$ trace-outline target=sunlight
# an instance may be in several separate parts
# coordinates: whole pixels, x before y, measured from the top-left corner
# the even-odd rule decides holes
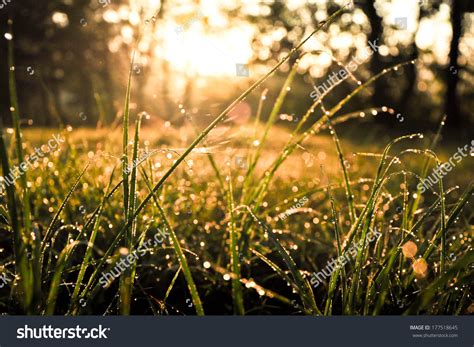
[[[154,50],[154,55],[168,61],[173,70],[182,72],[189,76],[229,76],[236,75],[237,64],[247,64],[252,56],[251,42],[255,28],[246,21],[231,19],[226,15],[225,7],[237,5],[235,1],[220,2],[213,0],[206,1],[184,2],[180,6],[166,7],[166,18],[161,18],[159,27],[157,26],[153,35],[160,43]],[[158,0],[131,0],[131,6],[139,13],[141,8],[146,13],[151,14],[156,12]]]
[[[150,36],[157,43],[154,47],[152,52],[155,57],[163,59],[169,62],[171,69],[185,74],[189,76],[249,76],[247,65],[254,54],[251,45],[252,39],[255,35],[256,27],[245,20],[232,18],[226,14],[226,8],[237,5],[235,1],[218,2],[213,0],[194,2],[189,1],[178,6],[165,7],[166,16],[156,16],[156,12],[160,7],[160,0],[130,0],[130,5],[117,8],[106,8],[103,14],[103,19],[108,23],[129,22],[121,27],[120,36],[111,39],[109,43],[109,49],[114,52],[119,51],[121,43],[132,44],[137,33],[132,27],[139,27],[151,36],[143,35],[143,41],[139,45],[139,52],[146,52],[151,43]],[[56,14],[55,22],[59,22],[63,19]],[[157,20],[160,25],[151,26]],[[243,74],[238,71],[244,66]],[[151,32],[148,28],[155,28]]]
[[[196,75],[205,76],[227,76],[236,75],[237,64],[247,64],[252,55],[250,44],[253,33],[251,26],[247,25],[220,31],[208,32],[201,22],[197,22],[202,19],[196,19],[196,22],[187,22],[180,25],[170,22],[162,32],[163,47],[156,47],[155,55],[163,58],[170,62],[171,66],[174,70],[181,71],[192,76]]]

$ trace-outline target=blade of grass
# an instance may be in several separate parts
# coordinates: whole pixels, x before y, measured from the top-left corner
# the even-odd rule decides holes
[[[65,199],[64,199],[52,220],[47,229],[44,236],[41,247],[41,253],[44,254],[44,251],[49,239],[50,239],[52,233],[61,213],[69,201],[71,197],[73,192],[74,192],[83,176],[88,168],[90,164],[91,163],[87,163],[85,167],[78,177],[77,178],[73,185],[68,192]]]
[[[66,245],[66,246],[61,252],[57,262],[52,282],[51,283],[49,292],[46,303],[46,307],[44,313],[46,315],[53,315],[57,301],[57,297],[60,285],[61,280],[67,261],[67,254],[71,252],[79,242],[74,242]]]
[[[256,250],[252,249],[251,248],[251,252],[257,256],[259,258],[265,263],[289,284],[296,290],[298,290],[298,289],[293,280],[276,264],[261,253]]]
[[[340,273],[342,288],[341,292],[342,300],[344,302],[345,294],[345,287],[346,279],[345,281],[346,276],[344,268],[336,265],[334,272],[331,276],[329,284],[328,291],[325,308],[324,315],[331,315],[333,300],[337,283],[337,279]],[[337,211],[336,212],[335,201],[331,192],[331,187],[328,181],[327,190],[328,194],[331,204],[331,210],[333,218],[334,231],[336,240],[338,258],[342,256],[342,251],[341,238],[339,228],[339,219]]]
[[[92,252],[99,227],[102,213],[110,187],[111,187],[114,173],[114,169],[110,176],[108,184],[97,214],[94,225],[87,246],[80,270],[78,274],[72,297],[71,296],[70,312],[72,312],[75,308],[80,291],[83,279],[87,269],[89,265],[89,261],[92,255]]]
[[[15,66],[14,55],[13,38],[8,41],[8,57],[9,79],[10,108],[15,136],[15,143],[18,166],[25,162],[23,147],[23,137],[20,126],[19,106],[17,92],[15,73]],[[20,176],[20,182],[22,189],[22,200],[23,210],[21,214],[24,228],[19,230],[23,235],[24,242],[33,246],[33,242],[31,234],[31,219],[30,196],[26,170]],[[33,256],[30,275],[27,277],[33,287],[32,290],[28,289],[31,295],[31,299],[28,299],[29,305],[35,306],[37,302],[41,299],[41,275],[39,272],[39,259]],[[13,35],[13,21],[9,18],[8,25],[10,34]],[[31,306],[27,309],[30,311],[34,310]],[[33,255],[38,254],[35,251]]]
[[[178,269],[173,277],[172,281],[171,281],[170,285],[169,285],[164,297],[163,302],[166,303],[166,301],[178,277],[180,272],[181,272],[182,268],[183,267],[179,266]]]
[[[286,79],[274,104],[262,134],[260,138],[259,143],[253,156],[250,162],[249,167],[245,176],[244,187],[248,188],[249,181],[248,180],[251,176],[260,157],[261,151],[265,144],[267,140],[269,132],[271,128],[274,124],[277,119],[277,116],[290,89],[295,76],[297,71],[299,60],[297,60],[293,65]]]
[[[288,252],[274,235],[273,230],[264,222],[251,212],[253,211],[248,206],[244,206],[249,212],[258,225],[263,228],[268,239],[287,266],[291,273],[294,281],[297,287],[306,312],[311,314],[322,315],[322,313],[317,307],[312,290],[307,280],[303,278],[293,259]]]
[[[28,313],[33,313],[30,306],[33,296],[33,280],[31,277],[32,272],[25,256],[26,252],[27,239],[26,241],[20,229],[19,216],[17,208],[17,199],[14,185],[5,183],[3,180],[0,186],[5,187],[7,198],[7,202],[9,222],[13,233],[13,239],[16,273],[20,274],[20,285],[23,291],[24,296],[22,301],[24,310]],[[0,119],[0,154],[2,169],[5,176],[10,172],[10,167],[4,135],[3,124],[1,117]]]
[[[417,188],[416,197],[412,203],[410,207],[408,225],[409,229],[412,226],[415,213],[419,205],[421,199],[422,193],[422,187]],[[429,147],[430,151],[434,151],[439,141],[443,127],[444,127],[447,115],[444,115],[439,125],[435,135]],[[429,165],[431,158],[427,157],[425,161],[421,176],[422,179],[424,179],[428,176]]]
[[[241,274],[238,241],[239,238],[236,229],[234,211],[234,202],[232,182],[231,176],[227,177],[228,184],[227,197],[227,201],[230,217],[229,227],[230,243],[231,250],[230,251],[231,268],[234,276],[232,276],[232,292],[234,308],[234,313],[238,315],[245,315],[245,310],[241,283]]]
[[[137,169],[139,142],[142,114],[139,114],[136,119],[133,151],[130,183],[128,195],[129,195],[128,202],[129,203],[127,216],[131,216],[136,207],[136,196],[137,174]],[[129,268],[125,270],[121,278],[119,292],[120,294],[119,299],[120,311],[122,315],[130,315],[131,298],[134,280],[134,276],[136,269],[136,263],[134,260]],[[132,254],[134,250],[133,248],[136,237],[136,223],[134,218],[133,218],[127,232],[126,241],[126,246],[131,254]],[[127,167],[127,177],[129,173]]]
[[[350,180],[346,163],[340,142],[334,127],[332,125],[328,117],[328,126],[337,150],[339,160],[343,173],[345,185],[346,197],[348,202],[351,225],[353,224],[356,218],[356,211],[354,205],[354,196],[352,192],[350,184]]]
[[[133,50],[131,61],[127,85],[126,95],[125,99],[123,121],[122,133],[123,138],[122,143],[122,163],[123,185],[123,196],[124,212],[125,220],[128,221],[129,205],[129,171],[128,173],[129,167],[128,148],[129,124],[130,104],[131,90],[132,76],[134,64],[135,52]]]
[[[14,56],[13,39],[8,40],[8,54],[9,76],[10,107],[15,136],[16,142],[15,140],[17,158],[19,165],[25,161],[23,149],[23,143],[22,139],[23,137],[20,126],[19,106],[16,85]],[[30,232],[31,228],[31,221],[30,206],[29,191],[27,183],[27,175],[25,171],[20,177],[21,184],[23,191],[23,205],[24,203],[23,220],[24,233],[28,240],[31,236]],[[13,35],[13,24],[12,19],[8,21],[10,33]]]
[[[187,260],[181,248],[180,243],[164,212],[158,199],[155,192],[153,192],[153,199],[165,226],[167,230],[170,234],[170,242],[173,247],[181,267],[187,283],[196,312],[199,315],[204,315],[204,311],[200,297],[189,267]],[[144,171],[142,171],[146,183],[150,191],[153,189]]]

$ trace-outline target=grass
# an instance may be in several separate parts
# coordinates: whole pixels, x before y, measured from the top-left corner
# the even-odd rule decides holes
[[[132,75],[130,71],[126,95],[122,129],[59,129],[67,139],[61,149],[49,154],[15,184],[7,186],[1,201],[0,250],[0,269],[13,280],[0,290],[0,312],[11,314],[239,314],[377,315],[382,314],[462,314],[472,310],[469,284],[473,274],[472,211],[470,207],[474,184],[461,173],[469,171],[468,157],[455,169],[458,174],[423,194],[417,186],[441,161],[436,155],[443,126],[432,136],[410,134],[392,139],[386,147],[356,145],[338,135],[335,130],[352,128],[366,114],[394,114],[387,106],[342,114],[347,104],[376,80],[412,62],[385,69],[357,87],[333,107],[326,107],[323,100],[315,101],[290,132],[277,124],[277,117],[293,82],[298,62],[293,66],[275,101],[265,96],[264,83],[309,39],[310,35],[285,58],[235,100],[188,144],[180,142],[181,134],[195,134],[196,125],[188,124],[179,129],[167,128],[157,137],[156,125],[142,128],[140,114],[136,119],[133,143],[129,144],[129,130]],[[14,69],[10,69],[9,81],[12,109],[13,137],[1,127],[0,153],[3,177],[49,136],[40,129],[26,131],[24,139],[20,127]],[[210,146],[214,129],[225,126],[236,132],[231,122],[225,122],[230,111],[250,94],[262,92],[254,126],[241,129],[240,136],[228,144]],[[353,243],[360,243],[357,253],[345,266],[338,267],[317,288],[311,286],[311,273],[320,271],[333,258],[347,255]],[[129,263],[113,281],[104,287],[99,279],[122,263],[130,256]],[[140,252],[158,230],[167,230],[169,238]],[[279,216],[304,196],[310,201],[283,220]],[[273,102],[267,121],[261,124],[263,104]],[[374,242],[367,242],[366,237],[376,227],[383,235]],[[237,155],[245,158],[246,168],[234,165]],[[315,31],[321,30],[339,15],[339,10]],[[10,40],[9,65],[14,66],[13,45]],[[406,253],[407,243],[416,245],[416,254]],[[440,149],[440,158],[450,157],[449,149]],[[348,161],[347,152],[364,152]],[[315,159],[325,163],[320,171],[314,163]],[[121,167],[121,175],[114,175],[116,167]]]

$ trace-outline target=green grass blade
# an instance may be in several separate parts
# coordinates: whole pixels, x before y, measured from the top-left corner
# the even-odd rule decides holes
[[[131,88],[133,68],[134,61],[135,55],[135,50],[132,55],[128,79],[127,86],[124,108],[123,121],[123,130],[122,151],[122,164],[123,184],[123,188],[124,212],[125,220],[128,220],[129,204],[129,172],[128,174],[129,166],[128,150],[129,132],[129,126],[130,106]]]
[[[305,308],[306,312],[313,314],[322,315],[322,313],[317,306],[310,286],[307,280],[303,278],[295,262],[288,252],[274,235],[273,231],[267,224],[252,213],[250,208],[247,209],[257,223],[263,228],[268,239],[277,252],[285,263],[291,273]]]
[[[344,268],[336,265],[334,271],[331,275],[329,283],[324,315],[330,315],[332,310],[332,306],[338,277],[341,275],[341,282],[343,287],[341,291],[343,302],[345,297],[345,290],[344,286],[346,282],[346,277]],[[340,258],[342,254],[342,249],[341,238],[339,228],[339,218],[336,209],[335,205],[335,201],[332,195],[330,186],[328,183],[327,190],[328,194],[331,204],[331,210],[333,218],[333,221],[335,236],[337,247],[337,254]]]
[[[273,270],[296,290],[298,290],[298,289],[293,280],[286,274],[284,270],[283,270],[276,264],[261,253],[255,250],[251,249],[252,254],[253,253]]]
[[[13,39],[8,40],[8,54],[9,76],[10,107],[15,136],[16,142],[15,140],[17,159],[19,165],[25,161],[23,149],[23,137],[20,126],[19,108],[16,84],[14,56]],[[30,206],[29,189],[27,183],[27,175],[24,171],[20,177],[20,181],[23,191],[23,202],[24,206],[23,217],[23,221],[24,233],[27,238],[31,237],[30,230],[31,232],[31,217]],[[10,20],[8,21],[10,33],[13,33],[13,22]]]
[[[237,232],[234,211],[234,202],[232,180],[230,176],[226,179],[228,180],[227,201],[230,217],[229,227],[230,243],[230,255],[232,274],[233,272],[232,281],[232,292],[234,308],[234,313],[238,315],[244,315],[245,311],[241,281],[241,274],[238,241],[239,237]]]
[[[409,229],[412,226],[415,213],[418,208],[422,195],[422,187],[417,188],[416,197],[412,203],[410,207],[408,225]],[[429,147],[429,151],[434,151],[440,139],[442,130],[445,124],[446,116],[445,114],[442,119],[439,125],[435,135]],[[427,158],[426,157],[421,176],[422,180],[426,178],[428,173],[430,160],[432,158]]]
[[[354,196],[351,189],[350,183],[350,179],[346,163],[340,142],[336,132],[334,128],[331,124],[328,118],[329,129],[336,147],[341,167],[343,171],[343,175],[345,184],[346,197],[348,202],[349,210],[349,214],[350,220],[352,225],[357,217],[355,208],[354,203]]]
[[[204,315],[204,311],[200,297],[189,267],[186,257],[185,257],[177,237],[163,210],[155,193],[153,193],[153,199],[165,226],[167,230],[170,234],[170,242],[173,247],[181,267],[186,280],[191,297],[195,308],[198,315]],[[145,176],[145,181],[148,187],[152,192],[152,188],[148,180]]]
[[[166,301],[170,294],[172,289],[173,288],[176,281],[179,276],[180,271],[181,273],[182,267],[180,266],[179,265],[178,269],[173,277],[173,278],[170,284],[167,289],[167,290],[163,299],[163,302],[166,303]]]
[[[2,182],[5,188],[7,197],[8,218],[13,234],[13,243],[15,255],[15,261],[16,273],[20,274],[20,285],[23,291],[23,308],[27,313],[32,313],[31,304],[33,296],[33,285],[32,272],[30,266],[25,256],[27,243],[20,229],[19,217],[19,213],[17,209],[17,199],[14,185],[6,184]],[[2,170],[5,177],[10,171],[10,167],[7,150],[5,142],[2,119],[0,117],[0,155]]]
[[[10,108],[15,137],[15,143],[18,166],[25,163],[25,159],[23,149],[23,137],[20,125],[19,106],[17,92],[15,73],[15,67],[14,54],[13,39],[9,39],[7,44],[8,48],[9,85],[10,103]],[[34,247],[31,232],[31,220],[30,193],[28,185],[27,174],[25,170],[20,176],[20,182],[22,189],[22,200],[23,210],[21,214],[23,223],[23,229],[20,229],[24,242]],[[26,306],[35,305],[41,299],[41,275],[39,269],[39,260],[36,256],[38,252],[33,252],[32,267],[28,274],[22,273],[28,276],[24,279],[30,282],[33,288],[27,290],[25,293],[31,292],[32,297],[27,299],[28,305]],[[8,21],[9,31],[13,36],[13,22],[10,18]],[[31,312],[35,309],[29,306],[28,310]],[[25,251],[23,249],[18,251]]]
[[[290,89],[295,76],[297,71],[299,60],[297,60],[294,64],[284,83],[276,100],[274,104],[264,129],[258,145],[251,161],[245,177],[247,181],[244,181],[244,186],[248,186],[248,179],[250,178],[256,166],[261,154],[261,151],[265,144],[267,140],[269,132],[271,128],[274,124],[276,120],[285,99]]]
[[[91,163],[87,163],[85,167],[76,180],[73,185],[68,192],[65,199],[64,199],[52,220],[47,229],[44,236],[41,247],[41,253],[43,254],[45,248],[51,236],[54,231],[54,228],[59,218],[61,213],[69,201],[73,193],[76,189],[86,171]]]
[[[136,207],[137,164],[138,162],[138,154],[140,135],[140,131],[142,115],[140,113],[136,119],[133,151],[132,156],[132,166],[126,170],[131,169],[130,185],[129,184],[128,203],[129,203],[127,216],[133,216],[133,213]],[[136,269],[136,262],[132,262],[131,266],[124,271],[120,282],[119,297],[120,311],[122,315],[126,315],[130,314],[132,292],[134,280],[134,276]],[[127,232],[126,239],[126,245],[130,254],[134,251],[133,247],[136,239],[136,225],[135,218],[133,218]],[[130,173],[127,171],[127,175]]]
[[[57,262],[56,267],[52,281],[50,285],[50,288],[46,303],[46,307],[44,313],[46,315],[53,315],[55,309],[59,288],[61,283],[61,279],[63,275],[65,266],[67,265],[67,255],[77,246],[78,242],[74,242],[66,245],[66,246],[61,252]]]
[[[76,282],[71,300],[70,311],[75,308],[76,303],[79,295],[82,283],[92,255],[92,251],[94,246],[97,233],[99,229],[101,217],[104,205],[113,180],[114,171],[112,171],[106,191],[104,195],[101,203],[99,206],[99,210],[95,218],[95,222],[89,239],[85,253],[78,276]]]

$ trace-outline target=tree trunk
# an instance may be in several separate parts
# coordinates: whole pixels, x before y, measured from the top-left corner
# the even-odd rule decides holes
[[[367,16],[370,23],[371,29],[370,33],[368,36],[368,41],[371,42],[378,40],[377,43],[379,45],[383,44],[383,24],[382,19],[377,13],[375,7],[375,0],[367,0],[369,1],[361,3],[361,7]],[[380,79],[375,82],[374,87],[374,93],[373,98],[374,106],[384,104],[387,102],[387,94],[385,93],[386,87],[384,80]],[[380,55],[377,51],[373,53],[370,63],[370,67],[372,74],[376,74],[380,72],[383,68],[383,63]]]
[[[446,70],[447,81],[446,92],[445,111],[447,115],[447,123],[454,127],[459,126],[461,122],[459,109],[459,105],[457,101],[457,88],[459,81],[459,67],[458,63],[459,51],[459,44],[462,33],[462,15],[461,0],[452,0],[451,11],[451,23],[453,35],[452,37],[449,56],[449,65]]]

